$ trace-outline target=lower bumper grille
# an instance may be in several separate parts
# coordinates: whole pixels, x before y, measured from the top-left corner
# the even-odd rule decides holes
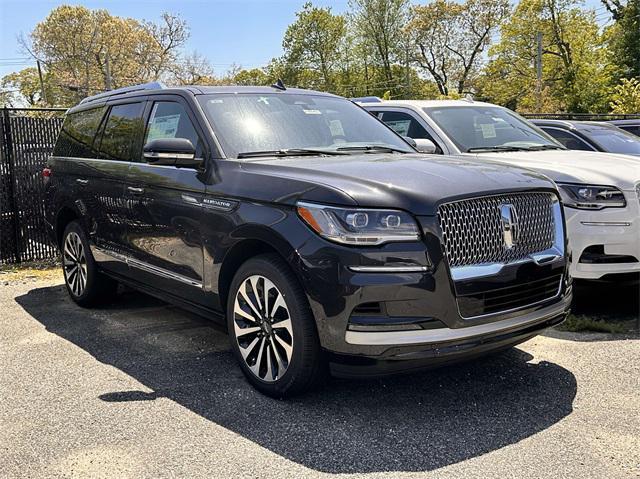
[[[554,275],[505,287],[487,290],[470,294],[458,295],[457,299],[459,311],[463,318],[470,318],[518,309],[553,299],[560,294],[563,274],[554,274]]]

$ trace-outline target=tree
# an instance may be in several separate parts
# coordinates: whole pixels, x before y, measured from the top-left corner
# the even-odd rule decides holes
[[[346,20],[340,15],[333,15],[330,8],[324,8],[314,7],[311,2],[306,2],[301,11],[296,14],[297,18],[295,22],[288,27],[284,35],[283,46],[286,61],[299,68],[305,68],[317,72],[321,82],[319,87],[326,90],[332,89],[334,82],[333,78],[335,69],[339,56],[339,48],[345,37],[346,31]]]
[[[232,84],[248,86],[259,85],[267,85],[271,83],[275,80],[269,78],[269,75],[262,69],[257,68],[253,68],[248,70],[242,69],[234,74],[230,79]]]
[[[608,61],[604,39],[600,32],[593,12],[579,8],[579,3],[572,0],[521,0],[511,17],[501,25],[501,40],[489,50],[490,60],[481,82],[481,95],[492,101],[525,111],[530,111],[542,108],[547,111],[602,112],[609,110],[607,93],[612,81],[612,67]],[[536,89],[537,81],[536,74],[537,40],[538,31],[542,34],[542,82]]]
[[[193,64],[192,58],[180,59],[182,49],[189,35],[189,31],[185,22],[177,16],[165,13],[157,23],[113,16],[105,10],[91,10],[84,7],[63,5],[52,10],[42,22],[38,23],[28,38],[21,38],[22,46],[44,65],[47,77],[60,91],[50,102],[65,105],[73,104],[86,95],[127,85],[161,79],[183,74],[185,62]],[[198,75],[204,77],[206,72]]]
[[[404,30],[408,17],[409,0],[349,0],[351,11],[352,26],[366,56],[365,63],[370,61],[373,66],[381,69],[385,85],[380,85],[384,90],[398,91],[399,78],[394,77],[393,64],[406,62],[406,55],[409,45]]]
[[[431,76],[437,85],[441,95],[448,96],[452,87],[458,95],[468,90],[470,80],[477,72],[482,54],[489,44],[492,35],[509,13],[509,0],[466,0],[463,4],[452,0],[436,0],[426,5],[413,7],[407,31],[415,45],[414,57],[417,64]]]
[[[619,76],[626,78],[640,77],[640,0],[601,0],[604,5],[611,14],[615,21],[614,25],[609,28],[608,34],[613,61],[619,68]]]
[[[631,114],[640,112],[640,79],[622,79],[620,84],[615,87],[612,97],[611,107],[613,113],[622,114]]]
[[[17,72],[11,73],[4,76],[0,83],[4,93],[3,104],[12,106],[18,104],[22,98],[29,107],[39,105],[42,101],[42,93],[37,68],[33,67],[29,67]]]
[[[186,56],[182,59],[172,64],[171,83],[179,85],[215,85],[219,81],[214,77],[214,72],[207,59],[196,52]]]

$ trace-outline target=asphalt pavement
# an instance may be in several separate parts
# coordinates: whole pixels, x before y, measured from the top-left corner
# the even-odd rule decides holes
[[[59,279],[8,282],[0,285],[0,478],[129,478],[198,477],[313,478],[340,474],[357,477],[520,478],[607,478],[640,477],[640,339],[627,336],[549,332],[502,354],[443,369],[381,380],[332,380],[322,390],[284,402],[264,397],[248,386],[230,353],[227,337],[204,319],[135,292],[123,292],[113,304],[97,310],[80,309],[69,300]],[[616,289],[616,301],[597,287],[587,295],[605,314],[637,315],[638,289]]]

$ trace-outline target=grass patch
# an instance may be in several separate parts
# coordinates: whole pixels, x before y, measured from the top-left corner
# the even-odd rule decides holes
[[[595,332],[617,334],[623,334],[628,332],[627,328],[623,325],[618,323],[608,322],[601,319],[594,319],[594,318],[582,315],[578,316],[570,314],[564,322],[556,328],[561,331],[578,332]]]
[[[57,260],[46,260],[48,261],[30,262],[13,265],[0,265],[0,285],[8,282],[12,282],[30,280],[41,280],[62,278],[62,274],[60,264]]]

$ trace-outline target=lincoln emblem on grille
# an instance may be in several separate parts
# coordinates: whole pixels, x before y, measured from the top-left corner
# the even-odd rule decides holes
[[[510,249],[517,244],[519,237],[519,228],[517,212],[513,204],[501,204],[500,209],[501,220],[503,231],[503,237],[505,249]]]

